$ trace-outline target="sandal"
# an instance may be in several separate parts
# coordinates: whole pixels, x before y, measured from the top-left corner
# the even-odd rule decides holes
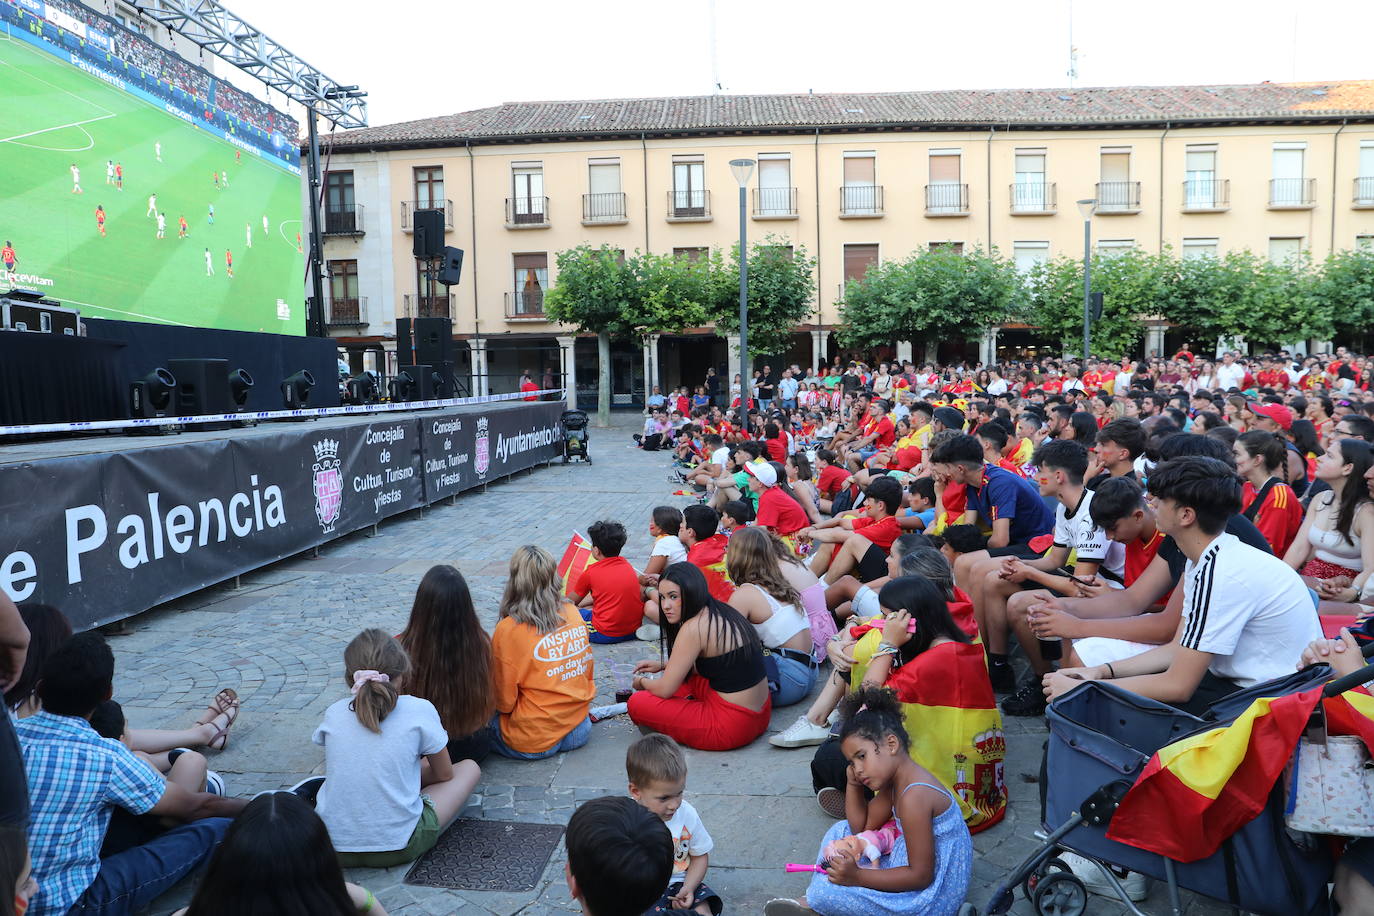
[[[235,691],[231,688],[223,688],[215,696],[205,712],[209,715],[204,714],[196,722],[196,726],[210,724],[221,715],[229,713],[231,708],[236,710],[239,704],[238,697]]]
[[[218,728],[215,734],[204,744],[209,750],[222,751],[226,749],[229,731],[235,722],[237,717],[238,707],[237,702],[231,710],[221,714],[227,720],[224,726]],[[213,721],[203,724],[213,725]]]

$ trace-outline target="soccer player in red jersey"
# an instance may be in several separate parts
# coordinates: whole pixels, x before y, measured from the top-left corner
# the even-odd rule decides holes
[[[226,272],[229,278],[233,278],[233,258],[230,250],[226,249],[225,256],[226,268]]]
[[[95,211],[95,217],[99,233],[102,237],[106,237],[106,228],[105,230],[106,215],[102,205],[98,205]]]

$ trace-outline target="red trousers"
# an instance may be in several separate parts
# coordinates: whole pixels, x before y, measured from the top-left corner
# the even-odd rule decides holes
[[[700,674],[692,673],[671,699],[660,698],[645,690],[636,691],[629,698],[628,709],[631,719],[637,724],[667,735],[686,746],[703,750],[720,751],[734,749],[748,744],[767,730],[771,717],[771,699],[757,713],[723,699]]]

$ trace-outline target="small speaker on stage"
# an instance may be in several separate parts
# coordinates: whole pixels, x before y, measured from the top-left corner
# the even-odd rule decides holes
[[[413,225],[413,254],[415,258],[428,260],[442,257],[444,253],[444,211],[440,209],[417,209],[412,213]]]
[[[157,368],[130,386],[130,417],[136,419],[145,419],[168,415],[177,385],[177,379],[165,368]]]
[[[174,413],[181,416],[193,416],[230,413],[236,410],[231,390],[229,364],[227,359],[179,359],[168,361],[167,368],[177,381],[174,399]]]
[[[436,387],[436,381],[437,374],[431,365],[427,364],[415,364],[399,366],[399,376],[409,379],[407,390],[404,395],[396,400],[415,401],[431,400],[437,398]]]

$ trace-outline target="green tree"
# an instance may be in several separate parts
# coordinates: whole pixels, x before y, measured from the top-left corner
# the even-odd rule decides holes
[[[1144,332],[1142,319],[1161,313],[1169,294],[1174,262],[1168,254],[1158,255],[1135,249],[1108,256],[1094,255],[1092,262],[1092,290],[1103,293],[1104,303],[1102,317],[1091,324],[1092,355],[1118,358],[1134,351]],[[1081,341],[1083,324],[1083,277],[1082,260],[1061,256],[1037,265],[1028,276],[1030,297],[1025,320],[1040,328],[1045,335],[1070,345],[1069,350],[1076,351],[1082,347],[1071,343]]]
[[[789,349],[791,334],[810,314],[815,295],[815,260],[804,246],[791,247],[786,240],[770,236],[750,246],[748,257],[748,342],[751,353],[781,353]],[[719,251],[713,252],[709,267],[712,301],[711,311],[718,333],[735,335],[739,329],[739,245],[732,246],[728,261]]]
[[[961,254],[950,246],[918,251],[905,259],[872,265],[862,279],[848,281],[840,305],[841,325],[836,336],[846,346],[873,346],[898,340],[965,338],[1001,323],[1014,315],[1023,291],[1014,265],[995,251],[976,248]]]
[[[1206,257],[1179,261],[1165,314],[1205,348],[1214,341],[1239,336],[1259,345],[1270,345],[1301,338],[1327,338],[1333,330],[1332,303],[1316,294],[1318,278],[1305,256],[1278,263],[1247,250],[1235,250],[1220,258]]]
[[[1311,292],[1313,296],[1332,317],[1334,327],[1357,343],[1363,340],[1374,320],[1374,248],[1335,251],[1323,263],[1313,281]]]

